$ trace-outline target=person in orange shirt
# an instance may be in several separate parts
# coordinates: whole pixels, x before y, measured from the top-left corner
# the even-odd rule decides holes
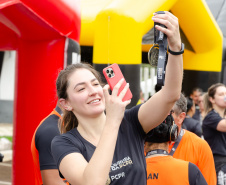
[[[60,177],[59,172],[57,168],[54,160],[51,153],[51,142],[53,138],[57,135],[61,135],[58,126],[58,121],[61,117],[62,112],[59,106],[55,106],[57,107],[45,118],[44,118],[38,126],[33,136],[31,144],[31,149],[33,160],[35,176],[35,185],[53,185],[51,184],[63,185],[70,184],[65,181]]]
[[[207,185],[206,181],[202,174],[196,165],[189,162],[178,159],[173,158],[172,156],[168,155],[168,151],[169,142],[173,141],[177,138],[178,134],[178,126],[174,122],[172,115],[168,115],[166,119],[158,126],[150,131],[147,135],[145,141],[146,162],[147,164],[147,185],[157,185],[161,184],[176,185],[186,184],[193,185]]]
[[[169,154],[175,158],[180,159],[194,163],[200,170],[205,178],[208,185],[216,185],[217,181],[216,180],[216,173],[214,163],[213,155],[211,150],[210,147],[207,142],[199,137],[193,133],[188,131],[181,128],[186,115],[187,104],[186,99],[182,93],[181,94],[180,99],[176,101],[176,102],[173,107],[171,112],[176,124],[178,125],[179,131],[179,135],[176,141],[171,143],[169,146]]]

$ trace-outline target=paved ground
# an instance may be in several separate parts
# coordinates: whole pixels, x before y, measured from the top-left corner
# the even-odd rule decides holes
[[[8,147],[8,144],[0,143],[1,144],[0,147],[1,148],[0,153],[2,153],[4,155],[3,162],[0,162],[0,185],[11,185],[12,177],[12,152],[11,148],[9,149],[5,147]],[[0,136],[12,136],[13,132],[13,128],[11,123],[0,123]]]
[[[12,178],[11,174],[12,170],[12,161],[8,161],[6,162],[1,162],[0,165],[0,185],[11,185]]]

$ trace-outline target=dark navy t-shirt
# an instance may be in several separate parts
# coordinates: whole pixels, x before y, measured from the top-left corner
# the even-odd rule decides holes
[[[194,164],[189,162],[189,184],[192,185],[208,185],[206,181],[198,167]]]
[[[38,128],[35,135],[35,145],[39,153],[39,156],[40,170],[53,169],[57,169],[57,167],[54,160],[52,156],[51,149],[51,144],[52,140],[55,136],[60,135],[60,132],[58,126],[58,122],[59,118],[57,115],[53,114],[52,114],[48,116]],[[60,114],[62,113],[59,107],[58,106],[55,108],[55,112],[56,111]]]
[[[140,105],[125,111],[125,114],[119,129],[115,150],[112,163],[110,170],[109,177],[111,185],[121,184],[119,185],[146,185],[146,163],[144,155],[144,138],[145,134],[138,120],[138,112]],[[82,137],[77,130],[77,128],[75,128],[70,131],[60,136],[55,137],[52,142],[52,153],[55,160],[57,164],[58,168],[62,159],[67,155],[71,153],[77,152],[82,154],[87,161],[91,159],[96,147]]]
[[[209,112],[205,118],[204,118],[202,127],[203,129],[203,134],[204,138],[208,143],[210,146],[212,150],[213,154],[217,154],[219,155],[226,156],[226,134],[225,132],[221,132],[216,129],[218,124],[223,118],[214,110],[213,110]]]
[[[199,121],[192,118],[188,118],[186,117],[183,122],[183,124],[187,130],[194,133],[198,136],[201,137],[202,135],[202,129],[200,124]]]
[[[200,119],[200,110],[199,106],[196,106],[195,109],[195,113],[192,118],[198,121],[200,121],[201,117]]]

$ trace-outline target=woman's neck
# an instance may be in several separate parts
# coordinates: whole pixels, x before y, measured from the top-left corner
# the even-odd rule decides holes
[[[225,109],[223,108],[221,108],[215,105],[213,105],[213,108],[223,119],[225,114]]]
[[[78,118],[78,125],[77,129],[81,136],[85,139],[91,143],[96,146],[98,143],[104,127],[105,125],[106,116],[105,113],[104,113],[99,116],[94,118]]]
[[[190,110],[187,112],[187,116],[192,117],[193,117],[194,113],[194,111]]]

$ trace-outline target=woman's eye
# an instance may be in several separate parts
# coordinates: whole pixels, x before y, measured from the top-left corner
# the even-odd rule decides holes
[[[80,88],[78,91],[80,92],[81,91],[85,89],[86,88]]]
[[[96,81],[96,82],[91,83],[93,84],[93,86],[97,86],[101,84],[100,83]]]

